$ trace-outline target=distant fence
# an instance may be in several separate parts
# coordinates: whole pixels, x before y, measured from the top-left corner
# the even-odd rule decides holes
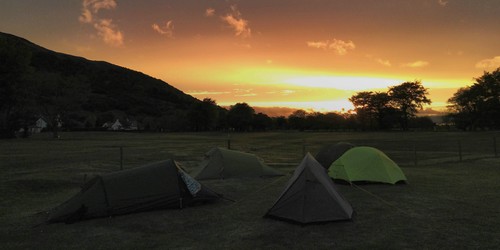
[[[267,141],[263,143],[251,141],[240,140],[229,137],[206,143],[210,146],[198,146],[196,153],[172,149],[160,149],[152,147],[128,146],[108,146],[103,154],[110,160],[116,163],[116,170],[127,168],[131,163],[153,158],[160,159],[170,158],[183,162],[188,162],[191,168],[203,158],[203,154],[214,146],[223,147],[255,154],[265,160],[268,165],[279,167],[297,166],[308,151],[314,155],[324,146],[331,141],[310,139],[306,138],[289,140],[285,142],[279,141]],[[432,140],[432,138],[424,140],[413,139],[409,140],[391,138],[382,140],[370,139],[341,140],[351,142],[358,146],[371,146],[381,150],[397,163],[404,166],[415,166],[448,162],[457,162],[485,158],[499,158],[497,137],[495,136],[490,138],[471,138],[459,139],[453,138]]]
[[[490,138],[467,138],[463,139],[449,138],[445,140],[426,141],[412,140],[407,141],[399,140],[388,140],[384,141],[368,140],[340,140],[351,142],[357,146],[370,146],[380,149],[399,164],[410,166],[449,162],[457,162],[485,158],[499,158],[497,137],[495,136]],[[257,145],[253,144],[249,145],[239,145],[233,142],[233,148],[242,149],[246,151],[252,152],[269,160],[265,161],[270,165],[282,166],[297,164],[301,161],[303,156],[308,152],[314,155],[324,146],[328,144],[324,142],[320,143],[306,139],[301,140],[296,140],[286,144],[278,145]]]

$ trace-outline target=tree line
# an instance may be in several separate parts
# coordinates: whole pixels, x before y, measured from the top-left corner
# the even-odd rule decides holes
[[[227,123],[222,126],[233,128],[240,131],[273,129],[312,130],[355,130],[359,131],[372,130],[389,130],[396,129],[405,131],[411,129],[434,129],[436,125],[430,117],[418,116],[418,112],[426,105],[431,104],[431,100],[427,97],[428,91],[419,80],[402,83],[398,85],[389,87],[386,92],[361,91],[356,93],[348,99],[354,106],[353,112],[341,113],[337,112],[323,113],[316,112],[308,113],[303,110],[297,110],[287,117],[269,117],[261,113],[255,114],[254,110],[245,103],[239,103],[229,108]],[[442,118],[448,128],[453,127],[462,130],[472,131],[477,130],[495,130],[500,129],[500,67],[491,72],[485,71],[472,85],[461,88],[448,100],[447,112]]]
[[[285,130],[372,130],[395,129],[408,130],[409,128],[432,129],[434,125],[433,121],[428,117],[417,117],[416,114],[426,104],[432,103],[426,96],[428,93],[426,87],[425,89],[419,80],[413,82],[406,82],[390,88],[387,92],[358,92],[349,99],[354,104],[355,110],[346,113],[336,112],[323,113],[317,112],[309,113],[303,110],[297,110],[288,116],[270,117],[262,113],[255,113],[255,110],[246,103],[238,103],[232,106],[225,112],[220,113],[224,119],[217,118],[213,120],[211,124],[217,124],[217,121],[225,123],[219,124],[219,128],[229,128],[239,131]],[[211,104],[215,111],[215,101],[206,98],[203,102],[207,105]],[[203,115],[204,119],[211,116]],[[198,108],[201,113],[203,109]]]
[[[215,100],[208,98],[200,101],[185,94],[163,82],[140,73],[102,62],[91,62],[83,59],[41,50],[30,50],[17,43],[6,42],[0,38],[0,137],[14,137],[16,132],[33,124],[36,118],[43,116],[54,136],[58,137],[59,130],[103,130],[102,124],[118,119],[124,123],[136,121],[142,131],[220,131],[224,130],[245,131],[288,130],[387,130],[432,129],[435,125],[430,118],[417,116],[419,110],[432,101],[427,97],[428,91],[420,81],[409,81],[390,87],[384,92],[364,91],[356,93],[349,98],[355,109],[348,112],[310,113],[300,109],[287,116],[270,117],[263,113],[257,113],[248,103],[237,103],[226,109],[218,106]],[[462,130],[500,129],[500,67],[492,72],[485,72],[470,86],[460,88],[448,101],[448,109],[447,122]]]

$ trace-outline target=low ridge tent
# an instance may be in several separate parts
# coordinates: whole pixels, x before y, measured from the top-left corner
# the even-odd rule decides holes
[[[339,143],[327,145],[320,149],[320,151],[316,154],[315,158],[321,165],[327,169],[329,168],[331,164],[351,148],[356,147],[352,144],[347,142],[337,142]]]
[[[325,169],[320,163],[316,161],[312,155],[308,153],[304,158],[300,164],[295,170],[293,175],[288,182],[284,190],[272,207],[268,211],[265,216],[301,224],[348,220],[352,219],[353,213],[353,208],[342,196],[337,190],[332,180],[328,175]]]
[[[139,167],[96,176],[84,184],[81,191],[68,200],[51,211],[47,222],[65,222],[69,223],[91,218],[125,214],[151,210],[171,208],[179,208],[218,199],[220,196],[202,185],[186,173],[172,160],[166,160]]]
[[[277,176],[284,175],[278,171],[272,168],[263,163],[256,155],[238,151],[215,147],[206,153],[204,159],[199,166],[199,172],[193,176],[197,179],[216,179],[252,177]]]
[[[365,182],[374,182],[394,184],[400,182],[406,182],[406,177],[398,165],[385,154],[376,148],[363,146],[364,147],[355,147],[349,150],[338,159],[332,163],[329,169],[329,175],[334,179],[346,181],[350,183],[358,181]]]

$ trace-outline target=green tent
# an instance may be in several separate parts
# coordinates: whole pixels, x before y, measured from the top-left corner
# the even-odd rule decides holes
[[[125,214],[158,209],[173,208],[181,208],[218,199],[220,196],[202,185],[186,173],[172,160],[167,160],[144,166],[96,176],[84,184],[81,191],[64,203],[52,210],[49,214],[48,222],[65,222],[69,223],[91,218]]]
[[[397,164],[381,151],[375,148],[363,146],[364,147],[355,147],[349,150],[345,153],[330,166],[329,170],[329,174],[332,178],[346,181],[350,183],[358,181],[367,182],[377,182],[394,184],[401,181],[406,182],[406,178],[404,174]]]
[[[251,177],[277,176],[283,174],[276,170],[266,165],[255,155],[248,153],[216,147],[207,152],[204,159],[200,164],[198,173],[193,175],[197,179],[215,179]]]
[[[272,207],[265,216],[302,224],[324,222],[344,220],[350,220],[353,215],[353,210],[351,206],[341,195],[337,190],[332,180],[328,175],[325,168],[308,153],[297,168],[282,193]]]

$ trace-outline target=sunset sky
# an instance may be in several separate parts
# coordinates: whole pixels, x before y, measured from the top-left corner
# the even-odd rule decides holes
[[[388,87],[407,81],[420,80],[429,90],[433,109],[441,109],[457,89],[473,83],[473,79],[500,66],[500,0],[306,0],[142,0],[0,0],[0,31],[20,36],[49,49],[95,60],[102,60],[142,72],[165,81],[177,88],[199,99],[212,98],[220,105],[232,105],[239,102],[246,102],[252,106],[305,108],[323,112],[351,108],[348,98],[358,91],[385,91]]]

